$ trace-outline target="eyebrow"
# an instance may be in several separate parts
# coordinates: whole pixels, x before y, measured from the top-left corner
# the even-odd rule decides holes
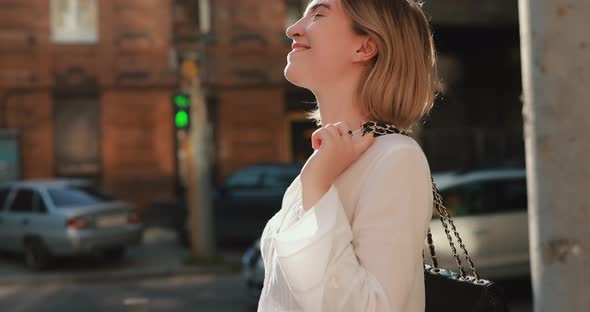
[[[328,10],[330,10],[330,5],[326,3],[322,2],[315,4],[309,8],[304,12],[304,16],[316,10],[320,7],[324,7]]]

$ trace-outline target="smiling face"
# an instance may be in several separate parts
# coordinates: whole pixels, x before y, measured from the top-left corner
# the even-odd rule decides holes
[[[356,111],[371,120],[380,121],[395,125],[399,130],[408,131],[430,112],[434,104],[438,82],[435,47],[429,17],[423,10],[421,1],[411,0],[312,0],[308,5],[303,17],[287,29],[287,36],[293,40],[294,48],[288,56],[288,63],[284,72],[288,81],[313,92],[316,97],[318,106],[309,116],[319,125],[323,124],[319,109],[321,104],[327,122],[336,120],[346,113]]]
[[[314,91],[320,88],[322,84],[347,75],[352,68],[353,54],[359,42],[359,37],[353,33],[351,18],[343,11],[340,0],[313,0],[309,4],[302,18],[287,29],[287,36],[293,40],[293,49],[287,56],[287,65],[284,72],[286,79],[295,85]]]

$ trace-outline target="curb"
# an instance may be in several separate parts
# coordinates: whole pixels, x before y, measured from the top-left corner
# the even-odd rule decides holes
[[[19,285],[30,286],[35,286],[70,283],[97,282],[106,282],[132,280],[145,279],[161,277],[168,277],[180,275],[219,274],[229,274],[236,273],[236,271],[225,267],[188,267],[186,268],[181,267],[172,269],[166,268],[155,268],[151,270],[132,270],[116,272],[99,272],[69,273],[57,273],[49,275],[25,276],[17,276],[6,278],[0,278],[0,286],[6,286],[10,285],[15,286]]]

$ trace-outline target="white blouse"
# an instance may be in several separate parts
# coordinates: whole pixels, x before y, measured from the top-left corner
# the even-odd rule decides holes
[[[307,211],[303,211],[300,175],[296,177],[284,195],[281,209],[269,220],[263,231],[260,244],[265,271],[264,284],[258,306],[258,312],[316,311],[387,312],[395,311],[422,312],[425,308],[425,298],[422,251],[433,209],[432,187],[428,162],[419,144],[410,137],[398,134],[389,134],[376,137],[373,145],[338,177],[325,195]]]

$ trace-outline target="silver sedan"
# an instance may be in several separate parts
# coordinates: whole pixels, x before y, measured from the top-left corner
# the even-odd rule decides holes
[[[46,181],[28,181],[7,183],[0,185],[0,249],[16,252],[24,253],[27,266],[35,270],[47,268],[55,256],[86,254],[100,252],[112,258],[122,258],[128,246],[138,244],[141,239],[142,226],[136,211],[129,203],[115,199],[103,194],[86,182],[73,180],[48,180]]]

